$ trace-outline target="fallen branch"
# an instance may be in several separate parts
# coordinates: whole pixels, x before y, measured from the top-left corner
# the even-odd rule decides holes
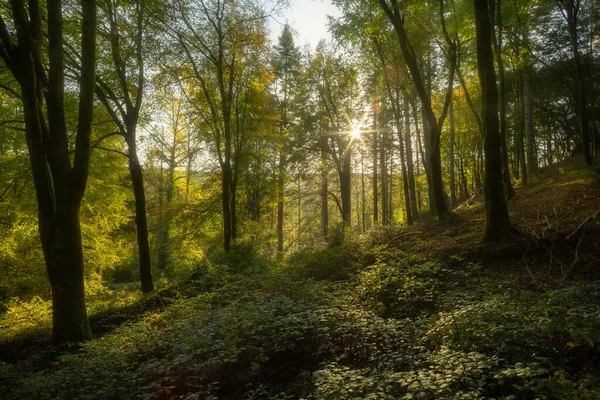
[[[600,213],[600,208],[594,215],[587,218],[579,225],[577,229],[575,229],[572,233],[568,235],[566,239],[569,240],[583,228],[588,222],[593,221],[597,218]]]
[[[413,231],[415,232],[410,232],[404,233],[395,237],[390,240],[385,244],[386,246],[389,245],[395,241],[409,236],[425,233],[421,231]]]

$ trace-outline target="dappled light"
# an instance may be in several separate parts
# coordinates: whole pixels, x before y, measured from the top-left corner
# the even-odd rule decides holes
[[[102,399],[313,400],[600,399],[600,83],[598,4],[597,0],[318,0],[36,1],[0,0],[0,399]]]

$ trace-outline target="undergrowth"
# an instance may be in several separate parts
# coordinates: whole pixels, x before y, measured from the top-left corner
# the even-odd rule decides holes
[[[600,398],[598,346],[600,339],[600,282],[576,283],[562,287],[533,289],[506,278],[502,280],[480,265],[455,259],[452,268],[441,262],[408,255],[386,244],[375,234],[339,246],[295,254],[289,263],[274,265],[222,280],[195,296],[175,296],[169,305],[128,322],[76,351],[54,357],[51,366],[40,371],[35,362],[0,363],[0,394],[5,398],[68,399],[171,399],[363,399],[469,399],[502,398],[511,399]]]

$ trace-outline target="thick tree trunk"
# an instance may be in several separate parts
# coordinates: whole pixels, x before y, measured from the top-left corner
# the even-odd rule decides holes
[[[138,159],[135,133],[130,133],[128,136],[129,169],[133,188],[135,204],[135,215],[137,239],[139,258],[139,269],[142,291],[144,293],[148,293],[154,290],[151,265],[150,250],[148,234],[145,193],[142,168]]]
[[[486,223],[481,242],[500,243],[511,239],[511,228],[506,201],[504,195],[502,172],[501,142],[498,117],[498,96],[492,49],[492,28],[489,17],[488,0],[474,0],[477,48],[477,56],[479,77],[482,89],[484,138],[485,160],[485,193]]]
[[[81,232],[79,220],[79,204],[70,204],[62,210],[57,210],[54,220],[48,224],[47,229],[41,232],[48,273],[52,290],[52,317],[53,323],[52,334],[55,343],[77,342],[90,339],[92,336],[88,320],[85,302],[84,271]]]

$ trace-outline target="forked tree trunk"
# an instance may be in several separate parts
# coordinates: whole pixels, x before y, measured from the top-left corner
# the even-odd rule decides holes
[[[92,337],[85,304],[84,275],[84,264],[79,213],[87,182],[91,149],[91,131],[93,115],[96,57],[96,5],[94,0],[82,2],[82,56],[80,80],[79,105],[74,154],[71,161],[65,117],[64,84],[63,20],[61,1],[47,0],[47,10],[48,66],[42,65],[40,50],[42,39],[42,22],[40,17],[43,13],[38,2],[30,2],[27,9],[23,2],[12,1],[12,13],[17,43],[13,43],[13,36],[7,32],[4,20],[0,22],[0,34],[3,38],[0,48],[3,60],[21,87],[26,137],[37,200],[39,232],[52,293],[53,341],[58,344],[88,340]]]

